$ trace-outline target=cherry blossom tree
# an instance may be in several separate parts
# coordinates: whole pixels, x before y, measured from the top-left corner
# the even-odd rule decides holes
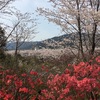
[[[11,18],[12,15],[11,10],[13,8],[10,4],[12,4],[15,0],[0,0],[0,25],[5,30],[10,27],[9,25],[3,22],[4,19],[6,23],[8,19],[8,15]],[[7,36],[7,34],[5,34],[7,37],[5,38],[5,41],[2,42],[4,42],[7,41],[8,38],[12,32],[12,33],[13,29],[9,35]],[[7,32],[6,33],[7,33]],[[1,38],[1,37],[0,38]]]
[[[11,41],[15,42],[15,54],[16,62],[18,62],[18,51],[22,44],[23,45],[27,40],[29,42],[30,40],[31,42],[34,37],[36,33],[36,24],[37,26],[36,20],[37,19],[33,18],[33,14],[29,13],[22,13],[19,11],[15,12],[13,12],[13,16],[12,27],[11,31],[13,28],[13,30],[10,36],[9,37],[11,43]],[[16,63],[17,65],[19,64],[17,63]]]
[[[12,33],[10,37],[12,39],[10,40],[16,43],[15,55],[17,55],[17,52],[21,45],[26,41],[31,41],[33,39],[36,32],[36,20],[37,19],[33,18],[33,14],[29,13],[22,13],[19,11],[16,12],[12,14],[14,14],[14,18],[12,22],[12,27],[16,27],[15,28]]]
[[[52,3],[52,8],[39,8],[36,10],[40,13],[38,14],[45,16],[48,20],[49,21],[55,23],[61,27],[63,32],[68,33],[76,33],[78,37],[78,46],[79,56],[80,54],[83,58],[84,56],[84,50],[86,49],[89,54],[93,55],[94,53],[97,41],[96,40],[96,34],[99,34],[100,30],[100,0],[51,0],[48,2]],[[87,40],[89,41],[86,41],[86,36],[88,37]]]
[[[10,3],[16,0],[0,0],[0,13],[5,10],[8,6],[10,4],[12,4]]]
[[[9,23],[8,20],[10,20],[12,15],[11,9],[12,11],[13,7],[10,5],[16,0],[0,0],[0,57],[4,59],[4,49],[5,51],[4,47],[6,47],[6,43],[8,39],[17,25],[14,26],[11,31],[8,31],[8,30],[10,27],[8,23]]]

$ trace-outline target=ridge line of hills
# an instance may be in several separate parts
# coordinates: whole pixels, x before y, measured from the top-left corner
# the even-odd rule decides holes
[[[73,47],[78,44],[78,36],[79,35],[75,34],[71,33],[73,34],[66,34],[59,36],[58,36],[48,39],[42,41],[28,42],[24,42],[19,48],[19,50],[31,50],[34,49],[32,50],[40,49],[44,49],[42,48],[48,49],[46,48],[50,49],[54,49],[65,48],[71,46],[69,47]],[[16,44],[15,42],[10,42],[12,43],[7,43],[6,48],[8,50],[15,50]],[[88,40],[86,33],[83,33],[83,39],[85,35],[85,38],[88,43],[87,39]],[[99,33],[96,37],[96,40],[100,40],[100,35]],[[100,47],[100,43],[98,43],[99,48]],[[19,45],[21,43],[20,41]]]

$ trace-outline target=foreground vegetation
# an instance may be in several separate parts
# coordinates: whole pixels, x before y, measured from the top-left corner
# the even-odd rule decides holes
[[[31,57],[23,57],[18,54],[19,47],[26,41],[33,39],[33,34],[38,33],[35,31],[37,24],[36,19],[32,18],[34,11],[32,14],[28,12],[22,13],[10,4],[15,1],[17,0],[4,0],[0,1],[0,15],[1,13],[0,19],[5,21],[1,22],[0,23],[0,100],[100,100],[100,53],[98,54],[99,56],[95,55],[96,47],[99,47],[99,35],[100,29],[99,31],[100,21],[100,5],[99,0],[50,0],[51,4],[52,2],[52,7],[48,8],[37,8],[37,12],[41,15],[45,16],[48,20],[50,22],[52,22],[58,25],[62,30],[62,32],[64,32],[68,34],[73,33],[77,34],[77,38],[76,36],[74,40],[72,38],[72,42],[76,45],[72,46],[77,49],[78,54],[73,56],[69,54],[60,56],[59,58],[54,58],[50,57],[46,58],[37,58],[37,56]],[[15,41],[16,45],[15,50],[15,55],[13,56],[4,54],[5,48],[7,41]],[[65,39],[66,43],[69,43],[69,40]],[[85,33],[87,34],[83,36],[84,32]],[[9,22],[13,24],[9,25]],[[65,40],[60,41],[63,43],[64,41]],[[8,23],[4,23],[7,21]],[[58,43],[55,44],[59,45]]]
[[[23,57],[19,55],[18,54],[18,59],[19,63],[17,69],[15,65],[15,60],[14,56],[8,55],[4,56],[3,54],[3,59],[0,60],[1,61],[0,72],[0,100],[99,100],[100,98],[100,56],[90,58],[92,59],[83,61],[85,62],[77,60],[77,63],[73,63],[72,60],[74,56],[62,55],[59,59],[51,58],[45,58],[45,59],[34,57]]]

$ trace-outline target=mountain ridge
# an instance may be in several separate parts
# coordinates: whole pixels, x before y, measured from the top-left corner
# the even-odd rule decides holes
[[[60,36],[56,36],[52,38],[41,41],[30,42],[26,42],[21,45],[19,49],[20,50],[31,50],[34,49],[32,50],[40,49],[44,49],[42,48],[48,49],[46,48],[51,49],[56,49],[70,47],[75,47],[75,45],[78,45],[78,36],[79,35],[75,34],[71,33],[73,34],[65,34]],[[6,47],[8,51],[9,50],[15,50],[16,44],[17,43],[13,42],[11,43],[7,43]],[[88,38],[87,40],[87,34],[85,33],[81,34],[83,35],[82,39],[83,37],[83,41],[84,39],[84,35],[86,40],[85,42],[87,42]],[[100,39],[100,34],[96,37],[98,38],[99,37]],[[100,45],[99,46],[100,48]]]

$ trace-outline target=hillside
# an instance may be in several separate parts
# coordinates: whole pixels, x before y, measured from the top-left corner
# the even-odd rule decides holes
[[[21,45],[19,49],[21,50],[25,50],[40,49],[44,49],[42,48],[49,49],[56,49],[70,47],[76,47],[74,46],[78,45],[78,35],[76,34],[66,34],[64,35],[63,35],[55,37],[41,41],[31,42],[26,42]],[[15,50],[16,43],[14,42],[10,43],[7,43],[6,47],[8,51],[9,50]],[[86,41],[88,44],[88,39],[86,34],[84,33],[85,34],[81,34],[83,35],[83,39],[85,42],[84,41],[84,46]],[[99,42],[100,38],[100,35],[96,35],[96,39],[98,43],[98,47],[100,47],[100,42],[99,44],[100,40]],[[85,36],[85,40],[84,39]]]

